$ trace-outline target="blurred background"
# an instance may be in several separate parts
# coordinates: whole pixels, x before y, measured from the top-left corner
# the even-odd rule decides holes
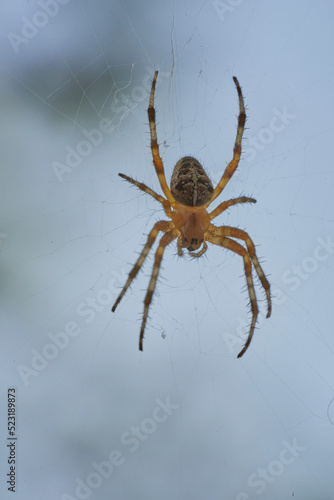
[[[1,273],[0,428],[1,498],[12,498],[7,484],[8,463],[7,396],[9,387],[16,390],[16,499],[26,499],[225,499],[246,500],[260,497],[274,499],[331,500],[334,494],[333,461],[334,437],[334,345],[332,319],[334,251],[333,210],[333,27],[334,6],[329,2],[243,0],[124,1],[104,0],[19,0],[1,5],[1,74],[2,132],[0,252]],[[175,243],[166,250],[145,336],[143,353],[137,349],[144,299],[152,267],[154,250],[114,314],[110,310],[155,222],[166,217],[158,203],[117,176],[120,171],[161,192],[152,163],[147,115],[148,99],[153,73],[159,69],[156,97],[158,139],[168,181],[178,158],[190,154],[202,162],[214,183],[218,181],[233,152],[239,103],[232,77],[237,75],[243,90],[248,115],[240,166],[218,201],[244,195],[256,197],[258,204],[233,207],[214,221],[247,230],[257,246],[257,253],[273,288],[273,316],[267,320],[264,292],[257,282],[260,317],[251,346],[242,359],[235,358],[246,340],[251,317],[241,258],[213,245],[201,259],[178,258]]]

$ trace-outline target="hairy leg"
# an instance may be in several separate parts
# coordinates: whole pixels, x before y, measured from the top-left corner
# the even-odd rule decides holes
[[[214,199],[218,197],[234,173],[239,163],[240,158],[241,154],[241,145],[246,119],[245,109],[244,104],[242,93],[239,83],[236,77],[233,77],[234,82],[238,93],[239,103],[239,111],[238,124],[237,131],[232,160],[227,166],[221,179],[215,189],[212,197],[210,201],[206,206],[208,206]]]
[[[252,315],[252,319],[248,336],[247,340],[243,348],[238,355],[238,359],[245,353],[249,346],[253,335],[255,326],[257,319],[258,313],[258,309],[255,291],[253,282],[252,273],[252,263],[250,258],[247,252],[244,247],[237,242],[229,238],[212,234],[208,234],[207,240],[211,243],[231,250],[239,255],[243,258],[244,264],[244,269],[246,277],[247,285],[250,301]]]
[[[232,227],[226,226],[214,227],[216,226],[211,225],[209,229],[214,235],[221,236],[226,236],[243,240],[246,244],[248,252],[253,264],[257,274],[266,293],[267,305],[267,313],[266,318],[270,317],[272,308],[271,303],[270,285],[260,264],[257,257],[254,244],[248,233],[240,229]]]
[[[156,82],[158,74],[158,71],[156,71],[153,79],[149,103],[148,112],[149,125],[150,129],[151,142],[151,146],[153,161],[155,168],[162,190],[166,197],[169,202],[174,203],[174,199],[168,186],[165,177],[164,169],[161,157],[160,158],[159,148],[157,140],[156,125],[154,101]]]
[[[165,248],[177,237],[177,233],[175,229],[175,231],[170,231],[163,235],[159,243],[159,245],[156,251],[154,263],[152,273],[147,292],[145,297],[144,306],[144,310],[142,322],[141,327],[139,343],[139,348],[142,352],[143,348],[143,343],[144,333],[148,315],[149,309],[152,299],[153,294],[156,286],[156,283],[160,268],[161,262]]]
[[[256,200],[253,198],[242,196],[237,198],[228,200],[223,202],[214,209],[210,214],[210,219],[212,220],[222,213],[224,211],[230,207],[237,204],[242,203],[256,203]]]
[[[141,190],[153,197],[155,199],[162,204],[165,212],[169,218],[171,214],[171,210],[170,203],[165,199],[143,183],[141,183],[135,180],[124,174],[120,173],[118,175],[129,182],[133,184]]]
[[[132,269],[124,286],[121,292],[115,302],[112,308],[112,312],[116,312],[115,311],[119,303],[134,279],[138,273],[146,258],[151,248],[154,243],[157,236],[160,231],[166,232],[172,229],[174,226],[172,222],[164,221],[158,221],[154,226],[148,236],[147,241],[140,255]]]

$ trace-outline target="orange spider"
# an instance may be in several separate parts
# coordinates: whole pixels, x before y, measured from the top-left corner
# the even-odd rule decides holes
[[[270,286],[257,258],[254,244],[248,234],[242,230],[234,227],[224,226],[217,227],[210,222],[228,208],[239,203],[256,203],[255,199],[243,196],[222,202],[210,213],[206,210],[209,206],[221,193],[237,168],[241,154],[241,144],[246,118],[242,92],[237,78],[233,77],[238,94],[239,102],[239,112],[237,132],[232,160],[227,166],[221,179],[215,189],[200,163],[194,158],[189,156],[181,158],[175,165],[171,179],[170,189],[167,184],[157,141],[154,100],[158,71],[156,71],[153,79],[149,102],[148,113],[153,161],[160,184],[166,199],[145,185],[123,174],[118,174],[123,178],[151,196],[162,204],[165,214],[170,220],[156,222],[148,236],[146,244],[131,271],[125,284],[112,309],[114,311],[143,264],[159,232],[164,233],[160,240],[155,256],[153,269],[144,303],[144,312],[140,332],[139,349],[143,351],[143,343],[144,333],[151,301],[154,292],[164,250],[173,240],[177,239],[178,256],[183,256],[183,248],[186,248],[192,257],[200,257],[207,251],[207,242],[229,249],[242,257],[249,295],[252,315],[252,319],[247,340],[238,357],[242,356],[250,345],[258,315],[258,307],[253,283],[252,270],[252,264],[266,293],[267,305],[267,319],[271,313],[271,305]],[[245,242],[246,248],[236,241],[232,238],[239,239]]]

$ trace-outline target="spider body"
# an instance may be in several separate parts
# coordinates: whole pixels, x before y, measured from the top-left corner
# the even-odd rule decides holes
[[[238,203],[256,203],[255,199],[243,196],[222,202],[211,213],[207,210],[209,206],[221,193],[237,168],[241,154],[241,144],[246,118],[242,92],[237,78],[233,77],[239,100],[239,110],[238,125],[232,160],[226,167],[222,176],[215,189],[202,166],[195,158],[189,156],[183,157],[175,165],[171,179],[170,189],[167,184],[157,141],[154,102],[155,89],[158,74],[156,70],[152,83],[148,112],[153,162],[165,198],[157,193],[147,186],[123,174],[118,174],[124,179],[133,184],[162,204],[165,213],[169,220],[156,222],[148,236],[147,241],[112,309],[114,311],[139,271],[159,233],[163,233],[155,254],[154,263],[150,281],[144,302],[144,311],[140,330],[139,349],[143,351],[143,340],[149,309],[156,284],[164,251],[169,244],[176,239],[179,257],[183,255],[183,249],[186,248],[192,257],[198,258],[208,250],[207,242],[230,250],[239,255],[243,261],[252,314],[252,318],[247,340],[238,357],[242,356],[250,345],[258,315],[258,309],[252,274],[253,267],[265,291],[267,303],[267,318],[271,313],[271,303],[270,286],[256,255],[254,243],[246,232],[240,229],[228,226],[214,226],[211,221],[228,208]],[[241,244],[235,240],[240,240],[245,244],[246,248]]]
[[[177,242],[179,255],[182,256],[182,248],[187,248],[190,253],[196,250],[198,250],[204,241],[204,236],[210,225],[210,216],[206,209],[198,206],[196,211],[192,208],[188,208],[179,204],[174,207],[171,217],[175,227],[179,228],[180,234]]]
[[[180,159],[175,165],[171,179],[171,192],[175,200],[181,204],[187,206],[202,206],[209,202],[212,196],[214,190],[212,184],[203,167],[195,158],[187,156]]]

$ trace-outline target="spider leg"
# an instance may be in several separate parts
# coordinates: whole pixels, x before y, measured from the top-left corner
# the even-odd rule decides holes
[[[158,73],[158,71],[156,71],[153,78],[151,92],[149,101],[148,114],[150,132],[151,140],[151,147],[154,166],[161,186],[162,190],[166,197],[169,202],[173,203],[175,201],[165,179],[164,169],[161,157],[160,158],[159,147],[157,141],[156,124],[155,115],[154,100],[156,84]]]
[[[246,116],[243,98],[241,89],[238,81],[236,77],[232,77],[234,82],[238,93],[239,103],[239,113],[237,131],[235,143],[234,148],[233,157],[231,161],[227,166],[221,179],[214,190],[213,195],[211,199],[206,205],[206,207],[216,198],[218,197],[234,173],[239,163],[240,158],[241,154],[241,144],[246,120]]]
[[[181,257],[184,255],[182,244],[182,236],[180,235],[177,240],[177,244],[178,256]]]
[[[252,273],[252,262],[246,250],[242,245],[235,241],[229,238],[219,235],[214,234],[208,231],[206,234],[206,240],[213,244],[226,248],[240,255],[243,259],[244,263],[244,267],[250,301],[252,315],[252,319],[248,336],[247,340],[243,348],[237,357],[239,358],[245,353],[249,346],[251,342],[258,314],[258,309],[255,291],[253,282]]]
[[[222,213],[224,211],[230,207],[237,204],[242,203],[256,203],[256,200],[253,198],[242,196],[237,198],[228,200],[223,202],[216,207],[210,214],[210,219],[212,220]]]
[[[172,230],[163,235],[156,250],[154,263],[151,277],[145,298],[144,303],[144,310],[142,322],[141,327],[139,343],[139,348],[142,352],[143,348],[143,343],[144,333],[148,315],[149,308],[151,303],[153,294],[156,286],[156,283],[160,268],[161,262],[165,248],[177,237],[178,231]]]
[[[112,312],[115,312],[116,308],[134,279],[138,273],[146,258],[151,248],[154,243],[159,232],[162,231],[166,232],[173,228],[174,226],[172,222],[164,221],[158,221],[154,226],[148,236],[147,241],[140,255],[132,269],[124,286],[121,292],[115,302],[112,308]]]
[[[247,247],[248,253],[251,259],[257,274],[265,291],[266,295],[267,303],[267,313],[266,318],[270,317],[272,308],[271,303],[270,285],[260,264],[257,257],[254,243],[250,237],[247,232],[237,228],[226,226],[214,227],[216,226],[211,225],[208,231],[212,231],[216,236],[228,236],[233,238],[237,238],[245,241]]]
[[[133,184],[141,190],[153,197],[155,199],[162,204],[165,212],[168,217],[172,216],[171,215],[171,210],[170,203],[160,195],[144,184],[137,181],[124,174],[120,173],[118,175],[129,182]]]

